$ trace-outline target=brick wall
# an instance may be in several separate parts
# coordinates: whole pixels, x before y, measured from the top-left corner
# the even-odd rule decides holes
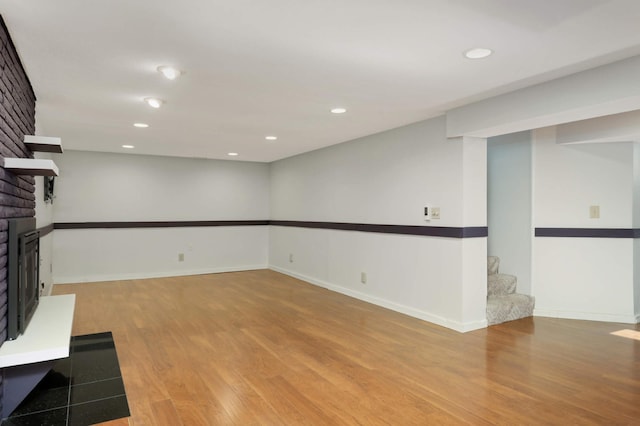
[[[0,157],[33,157],[23,144],[24,134],[35,134],[35,95],[14,46],[2,17],[0,15]],[[0,168],[0,346],[7,338],[7,235],[8,218],[19,217],[35,217],[35,179],[30,176],[17,176]],[[4,374],[0,374],[0,411],[2,407],[4,384]]]
[[[23,144],[24,134],[34,135],[35,127],[35,106],[36,98],[28,78],[23,68],[4,21],[0,15],[0,157],[9,157],[32,158],[33,154]],[[31,176],[17,176],[0,168],[0,344],[6,340],[7,304],[7,219],[15,217],[35,217],[35,179]]]
[[[32,158],[33,156],[23,143],[24,134],[34,134],[35,128],[35,95],[17,53],[2,17],[0,15],[0,157],[9,157]],[[7,230],[8,218],[35,216],[35,179],[31,176],[18,176],[0,167],[0,344],[6,340],[7,262]]]

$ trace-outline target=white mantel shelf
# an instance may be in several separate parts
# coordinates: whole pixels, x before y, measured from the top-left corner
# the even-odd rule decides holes
[[[11,171],[15,174],[19,174],[37,176],[58,176],[59,172],[58,168],[52,160],[48,159],[13,158],[4,158],[3,168]]]
[[[63,153],[63,150],[61,142],[61,138],[56,137],[52,137],[29,135],[24,135],[24,141],[25,145],[33,152],[42,152],[59,153]]]
[[[0,368],[3,368],[64,358],[69,356],[70,339],[75,305],[75,295],[69,295],[45,296],[40,298],[39,304],[24,334],[20,335],[17,339],[4,342],[0,348]]]

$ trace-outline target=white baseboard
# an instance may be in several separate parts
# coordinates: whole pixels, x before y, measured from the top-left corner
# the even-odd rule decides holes
[[[535,308],[534,311],[534,316],[566,319],[585,320],[607,322],[614,322],[632,324],[640,323],[640,315],[628,314],[630,315],[611,314],[595,313],[591,312],[567,311],[544,309]]]
[[[245,266],[195,269],[193,270],[181,270],[158,272],[111,274],[99,275],[63,277],[53,277],[54,284],[68,284],[113,281],[139,279],[159,278],[196,275],[230,272],[248,271],[252,270],[269,269],[269,265],[249,265]]]
[[[478,321],[464,323],[452,320],[420,310],[403,305],[384,299],[359,292],[321,280],[311,277],[283,268],[270,264],[269,268],[273,270],[321,287],[379,306],[413,317],[460,332],[466,332],[488,327],[486,319]]]

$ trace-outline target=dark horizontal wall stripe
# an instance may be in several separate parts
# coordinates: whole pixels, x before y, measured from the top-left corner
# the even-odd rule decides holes
[[[86,229],[107,228],[111,229],[116,228],[157,228],[180,227],[208,227],[231,226],[252,226],[269,225],[269,220],[239,220],[235,221],[152,221],[130,222],[83,222],[61,223],[54,223],[54,229]]]
[[[53,231],[54,229],[54,224],[50,224],[50,225],[45,226],[37,229],[41,238],[47,235]]]
[[[119,228],[155,228],[178,227],[204,227],[227,226],[261,226],[268,225],[324,229],[343,230],[378,233],[442,237],[453,238],[465,238],[484,237],[488,236],[488,227],[442,227],[399,225],[363,224],[357,223],[325,222],[266,220],[240,220],[238,221],[168,221],[146,222],[87,222],[53,223],[54,229],[89,229],[106,228],[110,229]]]
[[[535,228],[535,237],[560,237],[583,238],[640,238],[640,229],[624,228]]]
[[[443,237],[454,238],[461,238],[484,237],[488,236],[488,227],[446,227],[424,226],[396,225],[365,224],[355,223],[325,222],[289,221],[272,220],[270,225],[283,226],[312,228],[342,230],[348,230],[366,232],[396,234]]]

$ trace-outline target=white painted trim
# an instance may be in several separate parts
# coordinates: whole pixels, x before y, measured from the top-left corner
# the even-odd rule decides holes
[[[94,275],[78,277],[79,276],[57,277],[53,278],[54,284],[66,284],[85,283],[111,281],[143,279],[186,276],[219,273],[247,271],[265,269],[269,269],[269,266],[265,264],[259,265],[251,265],[230,267],[210,268],[206,268],[190,270],[179,270],[149,273],[128,273],[118,274]]]
[[[607,322],[615,322],[631,324],[640,323],[640,316],[630,315],[609,314],[589,312],[552,310],[546,309],[536,309],[534,311],[534,316],[567,319],[583,320]]]
[[[61,142],[61,138],[57,137],[52,137],[29,135],[24,135],[24,141],[25,145],[33,152],[44,152],[59,153],[63,153],[63,150]]]
[[[412,308],[383,299],[375,297],[320,280],[286,269],[270,265],[270,269],[284,274],[347,296],[351,297],[416,318],[460,332],[466,332],[488,327],[486,319],[481,321],[462,323],[457,321],[453,321],[430,313]]]
[[[75,294],[41,297],[38,305],[24,333],[14,340],[4,342],[0,350],[0,368],[8,367],[65,358],[69,356],[69,346],[75,306]]]
[[[53,160],[49,159],[14,158],[4,158],[3,163],[3,168],[11,171],[15,174],[19,174],[37,176],[59,176],[59,170]]]

